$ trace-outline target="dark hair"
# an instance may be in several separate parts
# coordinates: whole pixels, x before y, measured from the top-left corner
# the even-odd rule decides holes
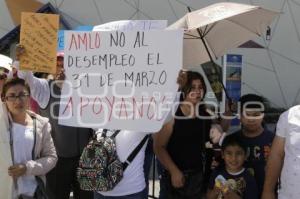
[[[261,109],[265,109],[265,106],[263,98],[261,96],[254,94],[245,94],[247,95],[243,95],[240,99],[241,110],[242,112],[244,108],[256,109],[261,108]]]
[[[25,83],[25,80],[18,78],[14,78],[6,80],[6,82],[4,83],[1,95],[2,100],[4,99],[7,92],[9,88],[14,87],[12,86],[20,85],[24,86],[29,93],[30,95],[30,90],[29,86]]]
[[[207,90],[205,82],[203,77],[200,73],[192,71],[188,71],[187,74],[187,81],[185,85],[183,86],[182,91],[184,95],[184,98],[189,94],[192,88],[192,84],[193,80],[200,80],[203,87],[203,99],[206,94]]]
[[[238,146],[244,150],[245,154],[247,153],[247,149],[246,148],[242,143],[241,136],[236,133],[228,135],[224,138],[224,139],[222,143],[222,144],[221,148],[223,152],[228,146]]]

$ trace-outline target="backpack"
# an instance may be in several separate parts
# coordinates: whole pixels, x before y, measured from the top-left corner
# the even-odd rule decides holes
[[[79,162],[79,166],[77,170],[77,178],[79,183],[82,190],[93,191],[101,191],[106,192],[111,190],[122,180],[124,171],[136,156],[147,140],[149,136],[145,136],[141,142],[134,150],[129,156],[125,162],[121,162],[117,154],[115,138],[120,131],[121,130],[111,131],[109,137],[107,134],[108,129],[104,129],[98,138],[96,134],[84,149],[80,158]]]

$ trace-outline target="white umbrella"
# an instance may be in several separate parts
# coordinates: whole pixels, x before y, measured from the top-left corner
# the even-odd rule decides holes
[[[266,28],[270,25],[272,21],[279,13],[256,6],[227,2],[222,3],[217,3],[209,6],[189,13],[168,27],[168,29],[176,29],[181,28],[185,29],[183,52],[183,66],[199,66],[199,64],[211,61],[225,54],[228,50],[236,47],[252,39],[265,33]]]

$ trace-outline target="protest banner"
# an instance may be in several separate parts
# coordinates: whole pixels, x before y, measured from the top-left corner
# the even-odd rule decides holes
[[[167,26],[167,20],[122,20],[118,21],[115,21],[99,25],[94,27],[93,30],[94,31],[110,31],[114,30],[123,31],[144,30],[144,31],[151,30],[158,30],[165,29]]]
[[[116,30],[123,31],[144,30],[144,31],[149,30],[156,30],[165,29],[167,26],[167,20],[122,20],[120,21],[115,21],[103,24],[96,26],[78,26],[73,30],[80,31],[111,31]],[[64,47],[64,30],[59,30],[58,35],[58,39],[57,43],[58,47],[58,51],[63,51]]]
[[[64,63],[66,78],[63,86],[60,105],[59,125],[115,129],[124,129],[145,132],[154,132],[159,130],[163,123],[173,104],[178,86],[176,80],[179,71],[182,65],[182,46],[183,30],[161,31],[136,31],[120,32],[116,31],[94,32],[85,32],[65,31],[65,58]]]
[[[64,49],[64,31],[66,30],[59,30],[58,32],[57,47],[57,51],[63,51]],[[94,26],[78,26],[73,30],[80,31],[92,31],[93,27]]]
[[[44,72],[54,74],[56,71],[56,61],[57,39],[57,33],[59,25],[59,15],[52,14],[30,13],[22,13],[21,24],[20,40],[20,44],[24,46],[25,52],[20,59],[20,70],[28,70],[38,72]]]

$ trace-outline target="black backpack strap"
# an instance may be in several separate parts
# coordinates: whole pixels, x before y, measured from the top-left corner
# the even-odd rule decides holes
[[[148,139],[149,137],[149,135],[146,135],[136,148],[134,149],[128,157],[126,161],[123,164],[123,168],[124,172],[125,170],[134,159],[138,153],[139,153],[141,149],[144,145]]]
[[[103,137],[106,137],[107,135],[108,129],[103,129],[102,134]]]
[[[110,130],[106,129],[103,129],[101,133],[101,136],[105,138],[106,136],[107,138],[107,132]],[[121,130],[115,130],[113,134],[110,136],[109,137],[113,138],[113,139],[117,136],[120,131]],[[93,140],[97,140],[97,132],[94,132],[93,136]]]
[[[113,134],[110,136],[108,137],[115,138],[120,131],[121,130],[115,130]],[[103,129],[102,134],[103,137],[107,137],[107,133],[109,130],[107,129]],[[110,130],[111,131],[109,132],[113,132],[113,130]]]
[[[109,137],[114,138],[119,134],[120,130],[115,130],[115,132]]]
[[[33,134],[34,138],[33,142],[32,155],[32,160],[35,160],[35,152],[34,154],[36,143],[36,118],[32,116],[33,124]]]

